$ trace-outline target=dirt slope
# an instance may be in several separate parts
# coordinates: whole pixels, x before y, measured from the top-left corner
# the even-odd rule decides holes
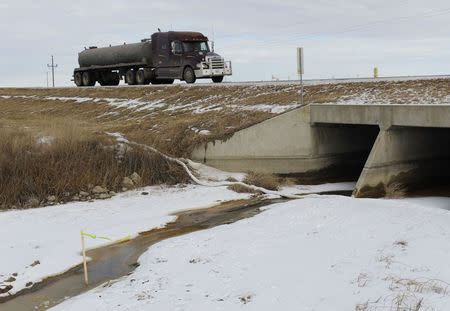
[[[247,127],[284,112],[298,107],[298,84],[277,84],[189,86],[181,85],[150,87],[82,88],[66,88],[46,89],[18,88],[0,89],[0,126],[38,128],[45,124],[56,122],[69,122],[78,124],[86,130],[97,132],[120,132],[132,139],[152,145],[172,155],[187,156],[195,145],[203,141],[224,138],[238,130]],[[334,84],[312,85],[306,87],[305,103],[392,104],[442,104],[450,102],[450,79],[433,79],[427,80],[364,82]]]

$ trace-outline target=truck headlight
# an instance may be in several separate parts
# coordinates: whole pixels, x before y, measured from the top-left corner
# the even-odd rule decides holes
[[[205,63],[201,63],[201,68],[204,69],[208,69],[209,67],[209,65]]]

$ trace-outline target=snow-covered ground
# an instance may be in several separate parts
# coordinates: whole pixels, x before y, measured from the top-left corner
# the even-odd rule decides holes
[[[179,210],[208,207],[216,204],[221,200],[231,200],[249,197],[248,195],[235,193],[224,188],[210,188],[189,185],[185,187],[151,187],[118,195],[112,199],[103,201],[70,203],[70,204],[35,209],[0,212],[0,285],[11,284],[13,288],[11,294],[25,287],[27,282],[37,282],[47,276],[61,273],[81,262],[80,249],[80,230],[117,240],[129,235],[133,236],[140,232],[162,226],[176,218],[168,215]],[[110,242],[100,239],[88,239],[88,247],[94,247]],[[9,283],[3,283],[14,274],[16,281]],[[141,191],[149,192],[149,195],[141,195]]]
[[[167,240],[154,246],[140,258],[141,266],[132,274],[107,287],[100,287],[56,306],[54,310],[163,310],[325,310],[447,310],[450,303],[450,242],[450,198],[431,198],[391,200],[357,199],[339,196],[310,196],[304,199],[269,206],[264,213],[236,223]]]

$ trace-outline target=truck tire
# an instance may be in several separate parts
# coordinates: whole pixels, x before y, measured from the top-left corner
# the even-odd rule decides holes
[[[214,83],[221,83],[223,81],[224,77],[225,76],[214,76],[216,77],[212,77],[213,84]]]
[[[142,70],[138,70],[136,74],[136,82],[138,85],[142,85],[149,84],[149,81],[146,79],[144,70],[140,69]]]
[[[193,69],[190,67],[186,67],[183,74],[183,80],[184,80],[189,84],[195,83],[196,79],[195,73]]]
[[[120,84],[120,77],[118,73],[112,73],[111,80],[109,85],[112,86],[116,86]]]
[[[77,87],[81,87],[83,86],[83,82],[82,73],[80,72],[76,72],[74,75],[74,81]]]
[[[131,69],[127,71],[125,76],[126,82],[129,85],[135,85],[136,83],[136,72],[132,69]]]
[[[96,82],[96,81],[92,72],[87,71],[82,74],[82,78],[83,86],[94,86]]]

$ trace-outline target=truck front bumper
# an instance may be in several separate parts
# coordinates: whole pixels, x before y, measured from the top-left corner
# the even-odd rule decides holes
[[[232,75],[232,69],[231,62],[225,62],[223,67],[221,68],[215,68],[210,64],[206,63],[208,68],[204,68],[207,67],[202,65],[205,63],[202,63],[198,66],[201,68],[194,71],[197,78],[206,78],[218,76]]]

